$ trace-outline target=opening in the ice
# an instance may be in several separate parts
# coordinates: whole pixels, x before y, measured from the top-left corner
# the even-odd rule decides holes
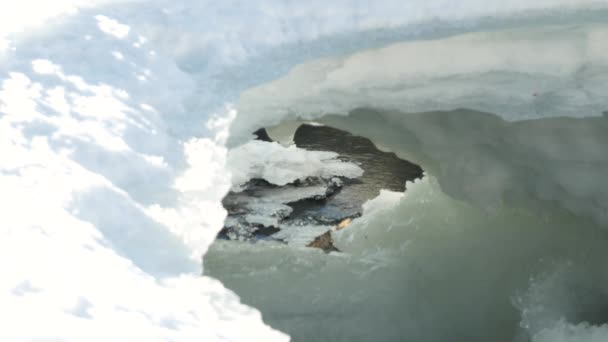
[[[278,213],[274,216],[242,211],[251,222],[280,224],[282,217],[309,212],[316,213],[329,202],[322,199],[330,185],[309,183],[305,176],[333,175],[336,171],[356,188],[358,180],[372,176],[363,162],[344,158],[356,144],[342,144],[346,136],[361,140],[399,157],[421,163],[426,176],[407,183],[407,191],[387,185],[363,205],[361,215],[344,229],[336,229],[339,219],[323,225],[316,219],[259,237],[215,241],[205,258],[205,273],[217,278],[240,296],[243,302],[260,310],[266,323],[289,334],[294,341],[373,340],[377,341],[468,342],[498,342],[551,341],[565,329],[573,329],[581,324],[604,329],[605,297],[602,290],[608,282],[608,271],[604,266],[608,233],[600,221],[578,215],[576,202],[564,189],[579,189],[587,184],[584,179],[564,176],[601,171],[596,166],[578,163],[579,158],[604,160],[596,145],[607,123],[604,118],[567,119],[561,118],[508,122],[493,114],[464,109],[418,113],[361,108],[344,115],[325,115],[309,126],[295,121],[257,131],[257,139],[231,150],[228,165],[233,174],[233,192],[274,193],[284,202],[272,205],[261,200],[250,201],[252,207]],[[307,245],[330,230],[332,247],[343,252],[326,254]],[[594,138],[593,142],[578,139],[575,144],[564,144],[563,136],[581,136],[581,131]],[[319,187],[306,193],[312,201],[286,196],[302,191],[302,185]],[[552,264],[564,260],[579,272],[564,271]],[[393,178],[405,172],[386,172]],[[308,221],[309,214],[298,216]]]
[[[367,138],[383,151],[393,151],[400,158],[417,162],[425,171],[425,177],[408,184],[405,192],[382,192],[363,206],[361,215],[344,229],[332,231],[332,244],[343,253],[324,254],[306,246],[315,235],[305,236],[300,228],[280,230],[291,244],[282,244],[262,239],[255,243],[217,240],[205,257],[205,271],[239,294],[243,302],[258,308],[271,326],[288,333],[294,341],[544,342],[567,341],[591,341],[605,336],[603,288],[607,288],[608,224],[605,175],[607,171],[608,120],[599,114],[605,109],[605,49],[601,48],[606,32],[605,24],[531,28],[475,33],[433,40],[412,41],[350,55],[333,56],[303,63],[279,79],[250,88],[239,96],[238,115],[231,127],[230,147],[245,143],[251,132],[263,125],[268,129],[257,134],[260,139],[279,141],[282,145],[259,141],[247,145],[234,161],[238,166],[251,155],[265,156],[254,168],[233,167],[233,191],[240,191],[249,179],[262,178],[280,188],[305,175],[331,174],[339,170],[342,177],[358,179],[358,170],[335,155],[296,153],[298,120],[309,120]],[[295,172],[281,172],[267,165],[295,165]],[[298,212],[293,207],[275,206],[273,212]]]
[[[335,128],[318,124],[303,123],[297,127],[290,141],[284,141],[285,146],[274,141],[264,127],[253,133],[257,139],[230,152],[229,163],[233,173],[237,174],[236,183],[231,192],[224,198],[223,204],[229,213],[224,227],[218,235],[219,239],[257,241],[261,239],[319,248],[326,252],[339,251],[332,243],[331,233],[344,228],[354,219],[361,216],[364,203],[378,196],[381,190],[403,193],[406,188],[406,182],[421,178],[423,174],[422,167],[399,158],[393,153],[380,151],[370,140]]]

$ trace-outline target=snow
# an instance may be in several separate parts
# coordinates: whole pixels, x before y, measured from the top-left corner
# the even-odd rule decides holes
[[[298,148],[293,145],[285,147],[275,142],[267,142],[254,140],[230,150],[228,155],[227,166],[232,175],[232,191],[240,191],[245,183],[254,178],[263,179],[272,184],[282,186],[298,180],[303,180],[309,177],[315,177],[330,178],[336,176],[351,178],[357,178],[363,174],[363,170],[354,163],[339,161],[337,153],[322,151],[310,151]]]
[[[243,92],[237,109],[244,114],[242,124],[248,123],[248,118],[256,118],[256,125],[270,126],[281,122],[281,118],[297,113],[300,118],[314,119],[327,114],[346,114],[357,108],[379,108],[387,110],[405,110],[410,113],[465,108],[494,113],[510,121],[527,119],[566,116],[574,117],[599,116],[608,106],[605,96],[607,80],[606,76],[608,53],[604,46],[608,33],[608,27],[604,23],[577,26],[528,28],[465,34],[441,39],[398,43],[380,49],[360,52],[347,56],[329,57],[307,62],[292,69],[287,76]],[[237,125],[233,130],[236,136],[242,136],[241,127]]]
[[[207,251],[226,215],[219,201],[232,186],[226,169],[228,126],[234,118],[233,138],[244,142],[251,137],[249,128],[278,123],[287,116],[266,117],[240,112],[231,106],[244,90],[284,75],[294,65],[309,60],[374,48],[404,39],[476,29],[479,17],[490,16],[508,26],[523,13],[550,12],[545,21],[574,9],[592,10],[606,1],[571,0],[507,1],[488,6],[486,1],[358,1],[292,3],[277,0],[255,1],[87,1],[81,0],[0,2],[0,202],[2,224],[0,230],[0,266],[3,271],[0,292],[1,341],[55,340],[64,341],[246,341],[250,340],[285,341],[289,337],[264,325],[258,311],[241,304],[235,295],[209,276],[200,277],[200,257]],[[598,42],[604,39],[603,26],[586,25],[548,47],[550,60],[556,61],[560,46],[586,35],[587,53],[578,63],[606,56]],[[302,175],[289,167],[277,176],[280,182]],[[346,80],[339,72],[326,81],[342,87],[324,89],[342,89]],[[549,75],[561,75],[580,64],[565,63],[565,70],[548,70]],[[581,104],[580,93],[565,93],[574,104]],[[353,173],[355,168],[334,161],[332,166]],[[359,64],[370,56],[364,53],[361,60],[335,60]],[[499,58],[487,67],[504,66],[505,60]],[[344,108],[344,103],[327,104],[332,108]],[[592,80],[601,85],[604,81],[601,75]],[[319,172],[320,168],[314,165],[307,172]],[[597,101],[596,91],[587,96]]]
[[[8,341],[52,340],[71,341],[241,341],[253,336],[283,342],[287,337],[263,324],[259,312],[240,303],[238,297],[216,280],[201,276],[200,260],[226,216],[220,201],[230,186],[229,177],[223,172],[226,150],[223,146],[231,110],[227,108],[207,114],[209,123],[203,136],[178,138],[168,130],[165,116],[185,113],[182,102],[193,89],[193,81],[165,57],[159,56],[131,26],[109,13],[68,11],[72,15],[51,19],[64,8],[54,7],[57,12],[49,13],[46,33],[15,34],[16,28],[5,29],[0,36],[10,38],[11,49],[5,50],[0,69],[0,149],[3,156],[0,166],[2,225],[0,229],[0,264],[4,270],[0,287],[0,318],[5,323],[0,339]],[[12,7],[0,9],[1,14],[15,13]]]

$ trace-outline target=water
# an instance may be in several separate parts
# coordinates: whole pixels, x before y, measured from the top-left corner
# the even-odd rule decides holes
[[[405,191],[406,182],[422,177],[423,171],[421,167],[408,161],[400,159],[394,154],[380,151],[369,139],[351,134],[341,130],[327,126],[308,125],[304,124],[295,131],[294,141],[297,146],[308,150],[331,151],[340,154],[340,159],[358,164],[364,171],[363,176],[353,180],[347,180],[341,191],[324,201],[303,201],[290,205],[295,209],[290,217],[294,219],[302,217],[315,216],[335,217],[337,221],[349,217],[359,217],[363,203],[379,195],[381,189],[399,192]]]
[[[360,217],[364,203],[378,196],[382,189],[398,192],[404,192],[406,182],[422,177],[422,170],[420,166],[398,158],[392,153],[379,151],[370,140],[332,127],[313,125],[301,125],[295,133],[295,144],[299,148],[311,151],[329,151],[337,153],[341,161],[356,164],[364,171],[362,176],[357,178],[339,177],[311,177],[282,186],[274,185],[263,179],[250,179],[243,191],[229,193],[222,202],[228,213],[224,229],[219,233],[218,238],[234,240],[255,240],[269,238],[293,244],[297,240],[306,245],[313,239],[344,220]],[[255,132],[259,140],[271,141],[264,129]],[[248,156],[256,160],[255,152],[249,151]],[[263,147],[258,153],[267,153]],[[330,246],[325,250],[336,250]],[[269,144],[266,148],[274,146]]]

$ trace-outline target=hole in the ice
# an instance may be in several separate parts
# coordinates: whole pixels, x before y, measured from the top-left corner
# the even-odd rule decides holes
[[[250,179],[236,191],[231,191],[222,202],[229,213],[224,226],[218,237],[222,239],[255,241],[261,239],[278,241],[290,244],[296,240],[300,243],[307,241],[306,246],[320,248],[326,252],[339,251],[333,244],[331,232],[345,228],[353,219],[361,216],[363,204],[379,195],[381,189],[404,193],[406,183],[422,177],[423,171],[420,166],[398,158],[394,153],[382,152],[368,139],[331,127],[315,124],[302,124],[297,128],[293,137],[293,146],[284,148],[293,155],[285,155],[285,161],[275,158],[270,162],[264,159],[270,148],[278,148],[264,127],[254,132],[257,148],[251,150],[253,154],[258,153],[260,160],[255,160],[257,156],[249,154],[252,163],[267,163],[253,168],[276,168],[275,173],[301,173],[301,177],[297,177],[286,184],[277,185],[262,177]],[[362,174],[351,175],[343,170],[351,168],[362,169]],[[319,162],[317,169],[308,164]],[[329,152],[334,155],[314,154]],[[242,165],[246,169],[252,165]],[[308,173],[301,170],[308,169]]]
[[[231,241],[216,241],[205,258],[205,272],[221,280],[247,303],[259,309],[268,324],[291,335],[294,341],[333,341],[340,340],[445,342],[524,342],[540,331],[551,329],[558,322],[600,324],[605,322],[607,300],[592,283],[604,288],[607,281],[601,277],[581,282],[595,272],[567,272],[549,279],[529,295],[523,306],[513,305],[513,297],[529,288],[531,275],[543,273],[547,266],[542,260],[577,260],[583,255],[602,264],[606,258],[607,229],[551,203],[538,203],[531,190],[540,188],[548,198],[569,198],[567,191],[551,191],[553,172],[559,171],[564,178],[586,179],[580,175],[594,174],[595,168],[588,164],[579,165],[580,160],[605,160],[597,157],[604,125],[603,119],[547,119],[509,123],[492,114],[463,110],[409,114],[362,110],[343,116],[324,116],[322,122],[371,138],[374,143],[423,162],[430,175],[408,187],[407,194],[394,201],[379,202],[345,229],[329,236],[344,253],[334,253],[330,258],[311,248],[296,248],[275,242],[242,243]],[[285,147],[293,140],[297,146],[311,150],[334,150],[341,160],[360,145],[343,142],[352,134],[327,127],[293,126],[277,126],[256,132],[258,137],[280,141]],[[328,199],[290,201],[285,217],[308,217],[298,213],[319,212],[315,207],[327,208]],[[317,237],[327,245],[325,231],[303,226],[311,234],[288,235],[284,229],[269,235],[273,238],[305,237],[306,243]],[[362,153],[372,167],[388,167],[379,156]],[[562,144],[562,136],[581,136],[585,134],[596,137],[597,141],[578,140]],[[362,177],[347,180],[354,187],[364,187],[358,182],[374,173],[366,169]],[[479,201],[463,202],[463,198],[487,200],[493,210],[487,210]],[[259,179],[258,189],[282,189]],[[558,183],[561,189],[582,189],[575,183]],[[403,192],[404,181],[398,181],[396,189],[384,183],[381,187]],[[327,139],[332,148],[314,146]],[[393,170],[385,172],[392,178],[403,173]],[[505,201],[493,202],[494,195],[502,195]],[[342,187],[330,200],[346,192]],[[371,197],[377,196],[375,190],[367,192]],[[277,205],[277,212],[285,208]]]

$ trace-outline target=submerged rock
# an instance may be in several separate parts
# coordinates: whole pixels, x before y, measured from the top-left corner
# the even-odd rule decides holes
[[[306,247],[318,248],[323,250],[324,252],[329,253],[333,251],[340,252],[340,250],[333,244],[332,231],[337,231],[341,230],[345,228],[352,222],[352,218],[345,219],[337,225],[333,227],[329,230],[322,234],[318,236],[311,242]]]
[[[331,235],[331,231],[327,231],[327,232],[315,238],[312,242],[307,245],[307,247],[318,248],[323,250],[324,252],[329,253],[333,251],[339,252],[339,251],[333,244],[333,240]]]

